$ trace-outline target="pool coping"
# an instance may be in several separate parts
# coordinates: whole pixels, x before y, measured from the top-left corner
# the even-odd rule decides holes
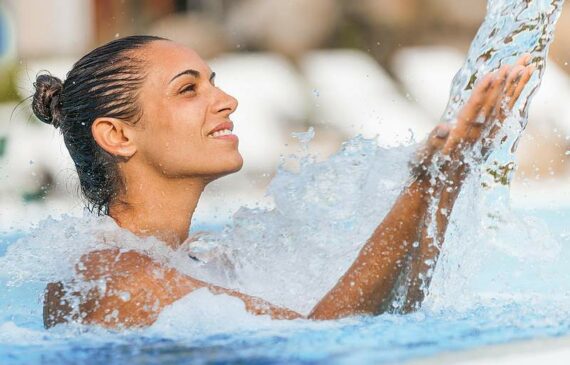
[[[546,337],[527,340],[523,340],[509,343],[489,345],[463,351],[451,351],[438,354],[428,358],[412,360],[405,363],[408,365],[433,365],[450,364],[473,365],[493,364],[500,365],[549,364],[565,364],[570,363],[570,336],[562,337]]]

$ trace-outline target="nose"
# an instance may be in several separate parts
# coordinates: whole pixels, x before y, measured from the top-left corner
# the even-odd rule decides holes
[[[226,93],[222,89],[216,88],[217,92],[215,98],[214,111],[217,113],[223,113],[225,118],[233,113],[237,109],[238,103],[236,98]]]

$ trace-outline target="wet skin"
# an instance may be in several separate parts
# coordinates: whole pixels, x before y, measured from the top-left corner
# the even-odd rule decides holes
[[[307,316],[271,304],[263,300],[198,280],[156,262],[141,253],[113,250],[95,251],[85,255],[77,269],[77,280],[91,282],[103,280],[106,284],[104,291],[74,292],[67,293],[62,283],[48,284],[44,307],[44,322],[47,327],[71,319],[112,328],[146,326],[154,322],[163,308],[198,288],[207,288],[214,293],[231,295],[243,300],[249,312],[279,319],[307,318],[325,320],[349,316],[381,313],[391,297],[398,278],[408,261],[412,278],[425,277],[431,266],[424,264],[428,258],[436,262],[447,226],[448,218],[467,172],[467,166],[460,163],[464,155],[485,138],[492,138],[501,127],[501,123],[520,95],[534,69],[527,65],[529,57],[522,57],[514,67],[506,66],[481,80],[460,113],[454,126],[440,125],[435,128],[418,154],[411,182],[405,187],[389,212],[363,247],[353,264]],[[229,118],[237,106],[236,100],[213,85],[211,70],[193,50],[165,41],[155,41],[138,52],[148,63],[147,78],[140,91],[139,101],[143,107],[143,116],[137,124],[102,117],[94,122],[92,130],[95,139],[102,148],[121,158],[120,169],[126,188],[110,208],[110,214],[120,226],[141,236],[150,235],[159,237],[174,248],[188,239],[189,223],[203,189],[210,181],[241,169],[242,160],[237,147],[237,136],[213,133],[217,129],[232,127]],[[412,279],[409,283],[408,294],[403,311],[418,309],[423,297],[422,284],[430,284],[428,280]],[[447,156],[450,162],[440,166],[440,178],[434,186],[427,168],[436,156]],[[447,211],[434,217],[426,213],[433,198],[439,198],[438,212]],[[436,237],[429,236],[425,228],[435,219],[437,229]],[[69,306],[69,297],[75,297],[80,301],[79,309]],[[412,247],[412,242],[420,242],[417,248]]]

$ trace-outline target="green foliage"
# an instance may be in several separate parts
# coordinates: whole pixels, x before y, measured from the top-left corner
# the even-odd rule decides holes
[[[0,159],[5,153],[7,141],[7,137],[1,137],[0,135]]]
[[[41,201],[45,200],[46,197],[51,189],[51,185],[42,185],[38,190],[29,192],[25,192],[22,194],[22,198],[25,203],[29,203]]]
[[[20,99],[17,92],[17,88],[16,79],[18,71],[18,67],[12,63],[0,63],[0,102],[17,101]]]
[[[493,178],[493,182],[498,185],[509,186],[513,172],[515,171],[515,166],[514,162],[510,162],[506,164],[500,165],[498,161],[493,161],[492,165],[486,168],[486,173]],[[483,187],[487,188],[489,184],[483,183]]]

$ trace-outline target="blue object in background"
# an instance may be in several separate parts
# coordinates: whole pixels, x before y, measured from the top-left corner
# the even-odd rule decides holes
[[[12,53],[15,44],[15,40],[13,23],[11,23],[8,12],[5,9],[0,1],[0,62],[7,57]]]
[[[5,13],[2,8],[1,6],[0,8],[0,58],[4,56],[7,51],[8,45],[7,47],[8,41],[8,27],[6,18]]]

